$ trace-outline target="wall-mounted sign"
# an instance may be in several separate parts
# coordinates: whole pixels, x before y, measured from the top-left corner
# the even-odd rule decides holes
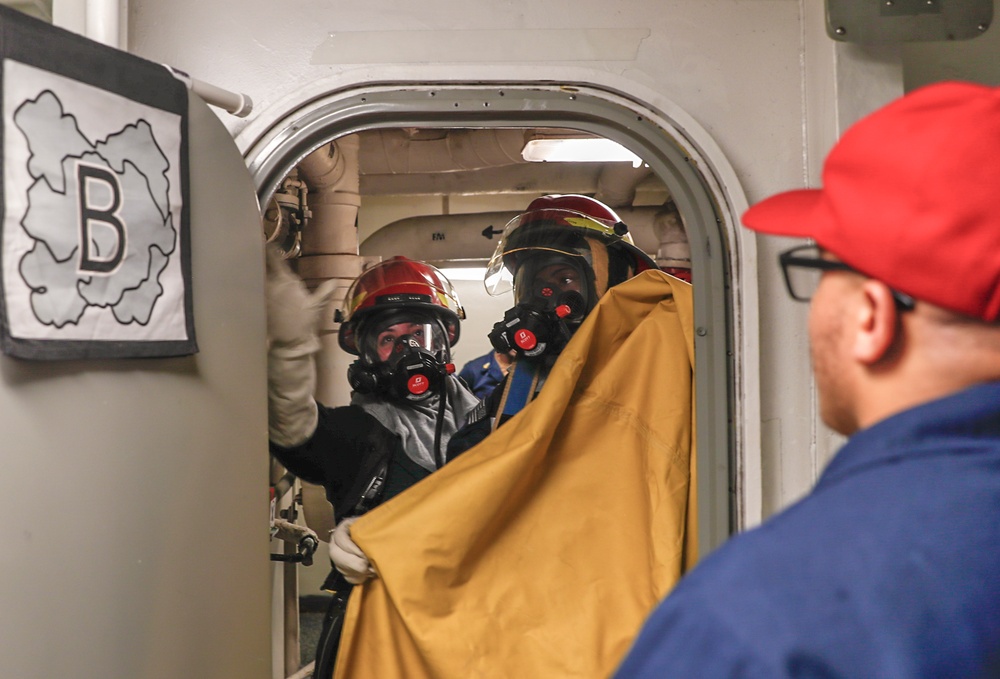
[[[0,236],[0,345],[5,353],[22,358],[53,359],[180,356],[197,352],[192,311],[188,222],[187,91],[165,68],[0,7],[0,49],[2,53],[0,146],[3,152]]]

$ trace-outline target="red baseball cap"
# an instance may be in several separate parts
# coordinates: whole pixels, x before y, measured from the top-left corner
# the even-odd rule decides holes
[[[823,188],[791,191],[772,196],[751,207],[742,217],[743,224],[754,231],[777,235],[807,237],[859,271],[917,299],[987,321],[1000,320],[1000,88],[960,82],[946,82],[919,88],[865,117],[849,128],[827,156],[822,173]]]

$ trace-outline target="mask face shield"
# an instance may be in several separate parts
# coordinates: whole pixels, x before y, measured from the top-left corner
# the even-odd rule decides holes
[[[583,256],[543,252],[534,254],[526,259],[518,268],[514,278],[515,304],[534,304],[545,309],[550,309],[561,303],[568,293],[577,293],[583,298],[582,303],[586,309],[589,288],[585,271],[588,264]]]
[[[396,365],[400,359],[414,351],[421,350],[447,362],[449,358],[449,345],[441,324],[422,314],[410,312],[394,312],[376,317],[365,323],[361,340],[361,355],[368,365],[383,363],[391,367]]]

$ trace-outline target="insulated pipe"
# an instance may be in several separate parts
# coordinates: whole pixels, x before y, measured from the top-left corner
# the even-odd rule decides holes
[[[454,130],[429,136],[426,131],[411,132],[393,129],[368,132],[363,138],[364,150],[361,156],[365,162],[362,172],[366,175],[447,172],[458,170],[472,170],[524,163],[521,153],[525,142],[525,131],[509,129],[475,130]]]
[[[366,131],[361,140],[361,172],[365,195],[390,195],[428,192],[428,182],[432,183],[430,193],[493,193],[496,186],[518,186],[524,193],[588,193],[613,207],[632,205],[637,185],[652,173],[649,167],[634,168],[630,162],[568,164],[560,173],[535,173],[538,163],[526,162],[521,154],[529,132],[514,129],[436,130],[391,129]],[[573,136],[570,130],[564,135],[555,132],[552,137]]]
[[[438,172],[426,174],[362,174],[361,183],[363,196],[425,195],[430,194],[490,195],[497,193],[497,187],[515,187],[518,193],[535,195],[569,193],[581,193],[590,195],[596,192],[601,168],[599,163],[562,163],[555,172],[551,164],[535,163],[520,163],[460,172]]]
[[[298,166],[299,175],[306,183],[310,190],[308,199],[311,216],[308,227],[303,234],[303,255],[310,256],[333,254],[357,256],[358,252],[356,221],[360,205],[359,134],[344,137],[322,147],[304,158]],[[321,272],[315,278],[325,279]]]
[[[657,265],[664,269],[677,269],[690,271],[691,265],[691,253],[689,241],[683,223],[682,218],[674,203],[670,201],[663,206],[661,211],[656,214],[653,223],[653,228],[659,242],[655,258]]]
[[[372,234],[361,244],[361,253],[367,256],[387,257],[402,252],[420,252],[422,258],[436,265],[466,261],[470,267],[477,264],[483,266],[493,253],[503,228],[519,212],[487,212],[479,213],[412,217],[390,223]],[[654,227],[654,219],[663,208],[659,206],[614,208],[628,229],[637,247],[648,253],[656,253],[661,241]]]
[[[338,284],[335,295],[323,317],[324,322],[320,329],[321,350],[317,357],[317,385],[315,396],[318,401],[332,407],[349,403],[349,392],[344,377],[353,358],[341,350],[337,338],[339,324],[333,322],[335,309],[342,307],[350,283],[363,271],[363,260],[358,254],[356,221],[360,204],[359,185],[359,136],[355,134],[342,137],[321,147],[304,158],[297,167],[299,176],[309,187],[308,201],[311,215],[302,235],[302,255],[296,262],[296,270],[311,289],[328,280],[336,280]]]
[[[459,260],[474,260],[483,265],[491,257],[505,225],[519,213],[513,212],[485,212],[481,213],[419,216],[401,219],[386,225],[369,236],[361,246],[362,253],[369,256],[389,257],[402,252],[419,252],[421,259],[434,263]]]
[[[635,198],[637,187],[641,181],[651,174],[651,169],[647,166],[641,166],[635,169],[630,162],[615,162],[613,163],[605,163],[599,178],[594,198],[604,203],[616,211],[620,208],[631,206]]]

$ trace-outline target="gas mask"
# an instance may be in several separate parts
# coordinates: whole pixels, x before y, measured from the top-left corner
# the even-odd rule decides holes
[[[405,311],[397,311],[375,317],[360,328],[361,341],[360,345],[361,355],[348,369],[348,380],[352,389],[360,393],[379,394],[400,401],[421,401],[442,390],[446,376],[456,369],[451,362],[446,333],[441,323],[434,318]]]
[[[488,337],[495,349],[501,352],[515,351],[518,355],[536,360],[545,357],[554,359],[570,339],[588,311],[586,295],[590,286],[586,274],[587,269],[580,264],[578,258],[561,254],[548,253],[529,259],[519,266],[514,278],[515,300],[517,304],[506,312],[503,320],[495,324]]]

